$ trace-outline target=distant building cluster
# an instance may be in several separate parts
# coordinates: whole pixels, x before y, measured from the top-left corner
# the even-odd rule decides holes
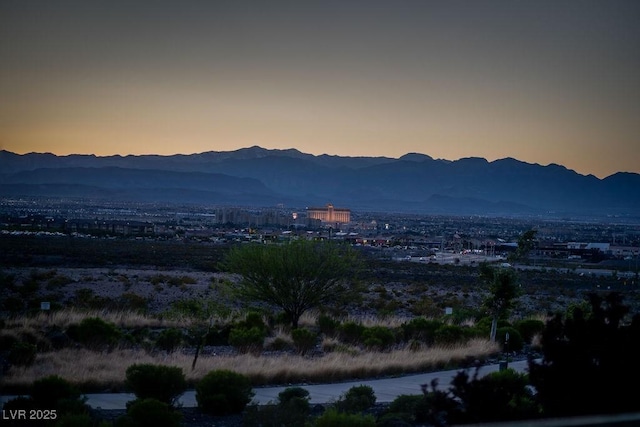
[[[311,207],[307,208],[307,217],[310,219],[320,220],[323,223],[334,223],[345,224],[350,222],[350,217],[351,213],[349,209],[341,208],[335,208],[332,204],[328,204],[324,207]]]
[[[219,208],[215,210],[215,223],[220,224],[248,224],[255,227],[268,226],[282,226],[286,227],[294,224],[294,218],[289,214],[280,210],[252,210],[240,208]]]

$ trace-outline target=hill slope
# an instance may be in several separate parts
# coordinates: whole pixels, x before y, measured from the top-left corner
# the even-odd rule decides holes
[[[85,155],[56,156],[51,154],[32,153],[21,155],[0,150],[0,196],[25,196],[34,195],[103,197],[112,200],[155,200],[160,202],[227,203],[261,206],[281,204],[304,206],[328,203],[360,210],[448,214],[515,215],[543,214],[604,216],[617,215],[636,215],[640,210],[640,174],[618,173],[604,179],[579,174],[560,165],[541,166],[508,158],[490,162],[480,158],[467,158],[454,161],[436,160],[425,154],[410,153],[398,159],[382,157],[347,157],[305,154],[295,150],[267,150],[257,146],[229,152],[211,152],[189,155],[159,156],[154,155],[101,157]]]

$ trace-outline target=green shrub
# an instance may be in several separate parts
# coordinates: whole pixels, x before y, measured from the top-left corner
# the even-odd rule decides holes
[[[462,326],[454,325],[443,325],[435,331],[434,339],[434,343],[441,345],[447,345],[454,344],[465,341],[468,337],[467,333]]]
[[[230,345],[234,347],[239,351],[244,353],[249,352],[260,351],[263,347],[265,336],[264,331],[256,326],[248,329],[242,328],[234,328],[230,331],[228,340]]]
[[[181,330],[176,328],[170,328],[162,331],[157,337],[155,345],[160,349],[168,352],[172,352],[182,344],[183,340],[183,334]]]
[[[131,389],[138,399],[154,399],[166,404],[173,406],[179,397],[183,394],[187,387],[186,380],[182,369],[178,367],[148,364],[135,364],[128,367],[126,371],[126,386]]]
[[[210,329],[205,336],[204,341],[205,345],[218,346],[225,346],[229,345],[229,336],[231,329],[230,325],[216,325]]]
[[[137,427],[180,427],[182,415],[179,412],[173,411],[170,405],[152,398],[146,399],[138,399],[129,404],[127,410],[127,414],[133,422],[133,425]]]
[[[52,375],[35,381],[32,385],[30,394],[35,408],[56,410],[58,416],[69,414],[78,414],[87,413],[89,409],[85,403],[86,398],[82,397],[80,391],[76,387],[66,380],[58,376]]]
[[[29,366],[33,364],[35,360],[37,352],[37,347],[36,345],[24,342],[15,342],[10,348],[9,353],[7,357],[7,361],[12,365],[17,366]]]
[[[115,345],[121,336],[121,332],[115,324],[108,322],[96,317],[83,319],[79,324],[70,325],[67,331],[67,335],[74,340],[89,347],[102,347]]]
[[[390,329],[385,327],[379,326],[374,326],[365,329],[362,335],[363,342],[367,347],[372,348],[377,348],[383,350],[387,349],[392,346],[395,342],[396,338],[394,332]]]
[[[295,426],[305,425],[304,424],[310,412],[310,397],[308,391],[300,387],[289,387],[278,394],[278,407],[280,414],[280,425]]]
[[[348,343],[353,343],[353,344],[361,342],[363,334],[366,328],[362,324],[351,321],[342,324],[339,328],[339,335],[341,340]]]
[[[353,414],[349,413],[339,412],[335,409],[329,408],[320,416],[315,421],[315,427],[375,427],[376,423],[375,418],[371,415]]]
[[[503,345],[503,351],[521,351],[524,345],[524,341],[521,335],[518,330],[512,327],[503,327],[497,329],[496,334],[496,341]],[[508,349],[506,348],[505,343],[507,333],[509,334]]]
[[[279,393],[277,404],[257,405],[251,405],[247,407],[243,416],[243,423],[244,427],[296,427],[305,425],[310,412],[309,395],[308,391],[300,387],[289,387]]]
[[[317,320],[317,325],[322,333],[328,336],[334,336],[336,332],[340,326],[340,322],[325,314],[320,314]]]
[[[411,420],[417,422],[425,422],[424,415],[420,415],[425,412],[426,408],[425,409],[426,401],[424,395],[399,395],[390,403],[387,411],[388,413],[403,414],[408,414]]]
[[[409,427],[415,425],[413,421],[413,417],[407,413],[399,413],[385,412],[377,418],[376,423],[376,427]]]
[[[422,341],[428,344],[433,344],[435,337],[435,331],[443,325],[443,322],[436,320],[430,320],[423,317],[413,318],[410,322],[403,323],[402,328],[405,341],[418,340]]]
[[[271,325],[284,325],[286,326],[291,324],[291,321],[290,316],[283,312],[279,312],[274,316],[270,316],[269,323]]]
[[[277,337],[271,342],[266,346],[267,350],[274,351],[284,351],[291,350],[294,348],[292,344],[289,340],[279,337]]]
[[[254,394],[250,381],[247,377],[229,370],[216,370],[210,372],[199,381],[196,386],[196,399],[198,406],[203,412],[215,415],[223,415],[241,413],[242,411],[251,400]]]
[[[459,372],[452,382],[453,386],[451,390],[453,397],[461,403],[457,410],[449,411],[449,422],[453,425],[482,422],[501,422],[535,418],[539,411],[532,392],[528,384],[527,374],[517,372],[511,369],[496,371],[482,377],[478,377],[477,373],[471,378],[466,371]]]
[[[32,385],[30,394],[36,403],[44,408],[47,407],[54,407],[59,400],[66,399],[71,399],[73,400],[80,399],[81,393],[76,387],[66,380],[61,377],[56,375],[52,375],[35,381]]]
[[[313,332],[307,329],[300,328],[298,329],[294,329],[291,333],[293,341],[297,351],[302,354],[305,354],[309,351],[314,348],[317,340],[317,335]]]
[[[243,427],[297,427],[306,426],[309,415],[309,413],[304,411],[300,412],[293,408],[282,408],[281,406],[273,404],[267,404],[265,405],[250,405],[243,411],[242,423]]]
[[[376,401],[376,397],[372,387],[365,385],[361,385],[352,387],[344,393],[336,403],[336,408],[343,412],[356,413],[362,412],[372,407]]]
[[[491,329],[492,319],[491,317],[483,317],[477,321],[474,327],[478,336],[489,337]],[[499,319],[497,323],[497,328],[512,326],[508,321],[503,319]]]
[[[541,320],[535,319],[526,319],[515,322],[514,327],[518,330],[521,335],[524,342],[528,344],[532,342],[533,337],[538,334],[541,334],[545,327],[545,323]]]
[[[266,335],[268,328],[264,322],[262,314],[255,312],[250,312],[246,314],[245,319],[237,324],[237,327],[246,329],[257,328],[263,332]]]
[[[285,404],[295,399],[300,399],[305,401],[308,403],[310,399],[309,392],[305,389],[301,387],[289,387],[281,391],[278,395],[278,400],[279,404]]]

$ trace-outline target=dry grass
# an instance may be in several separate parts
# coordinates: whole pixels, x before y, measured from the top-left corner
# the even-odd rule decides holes
[[[416,317],[414,316],[400,316],[394,315],[382,316],[370,314],[363,315],[349,315],[342,317],[336,319],[343,323],[350,322],[359,323],[366,327],[381,326],[391,328],[397,328],[410,321]],[[313,327],[317,324],[319,313],[314,311],[307,311],[301,316],[300,323],[301,326]]]
[[[405,349],[383,353],[377,352],[362,352],[355,354],[336,352],[313,358],[296,355],[258,356],[247,354],[232,356],[200,356],[195,370],[191,371],[192,355],[177,353],[153,356],[141,350],[120,350],[98,353],[82,349],[66,349],[55,352],[39,354],[33,366],[26,368],[11,367],[3,380],[5,387],[17,390],[25,388],[37,379],[50,375],[58,375],[88,390],[122,389],[127,367],[135,363],[146,363],[161,364],[181,367],[192,385],[212,369],[228,369],[249,376],[254,385],[308,382],[323,383],[349,379],[374,377],[427,371],[446,366],[453,366],[458,362],[472,358],[482,358],[498,352],[497,345],[486,340],[473,340],[466,344],[439,348],[435,347],[417,351]]]
[[[159,317],[149,316],[131,311],[95,310],[84,310],[65,309],[48,313],[41,312],[32,316],[21,316],[8,319],[5,326],[9,328],[13,327],[38,328],[54,325],[65,328],[72,324],[76,324],[87,318],[94,317],[98,317],[105,321],[113,323],[120,327],[130,328],[182,326],[189,324],[185,321],[163,319]]]
[[[96,310],[76,310],[72,308],[64,309],[48,313],[40,312],[35,315],[27,315],[10,318],[6,322],[6,328],[15,328],[40,329],[55,325],[62,328],[66,328],[70,325],[79,323],[86,318],[98,317],[105,321],[112,323],[119,327],[124,328],[165,327],[187,327],[192,325],[194,321],[192,317],[177,315],[168,316],[147,315],[132,311]],[[210,319],[211,322],[223,324],[229,323],[239,317],[238,312],[233,312],[227,317],[217,317]]]

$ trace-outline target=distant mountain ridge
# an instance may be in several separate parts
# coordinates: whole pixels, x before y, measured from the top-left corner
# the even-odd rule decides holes
[[[438,160],[421,153],[409,153],[397,159],[385,157],[350,157],[306,154],[295,149],[271,150],[255,146],[232,151],[169,156],[149,155],[110,156],[78,155],[60,156],[36,153],[22,155],[0,150],[0,197],[36,196],[104,198],[110,200],[138,200],[145,201],[218,204],[239,204],[251,206],[272,206],[279,203],[300,207],[329,203],[357,210],[446,214],[453,215],[531,215],[640,216],[640,174],[620,172],[601,180],[593,175],[581,175],[560,165],[541,166],[507,158],[490,162],[481,158],[464,158],[456,161]]]

